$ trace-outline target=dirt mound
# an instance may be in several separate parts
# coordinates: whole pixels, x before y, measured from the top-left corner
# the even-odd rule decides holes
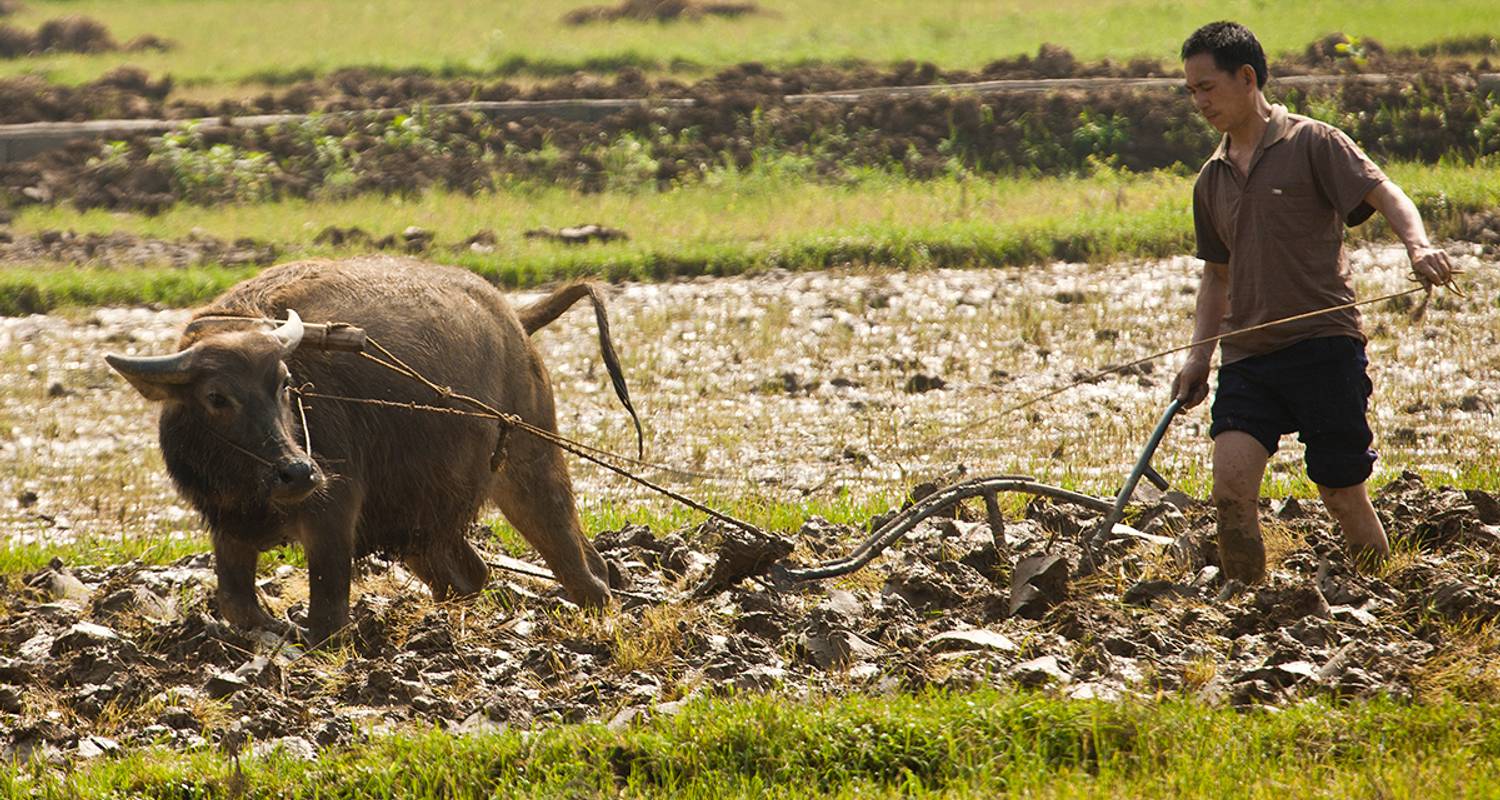
[[[710,16],[735,17],[761,13],[759,6],[752,2],[699,2],[695,0],[623,0],[618,5],[582,7],[569,12],[561,18],[565,24],[574,25],[625,20],[665,22],[685,19],[694,20]]]
[[[1383,579],[1353,573],[1317,503],[1286,502],[1277,512],[1285,546],[1266,586],[1225,599],[1211,544],[1212,513],[1187,498],[1148,510],[1144,527],[1157,538],[1114,547],[1108,576],[1077,578],[1078,548],[1067,542],[1047,552],[1056,525],[1088,531],[1094,520],[1037,504],[1029,519],[1009,522],[1001,541],[973,513],[928,522],[855,578],[836,584],[777,585],[768,579],[742,579],[690,596],[716,566],[710,554],[723,532],[710,524],[661,536],[639,525],[601,533],[594,544],[609,562],[623,609],[604,618],[556,611],[564,602],[554,587],[502,571],[475,604],[434,604],[401,588],[411,579],[397,565],[369,559],[343,653],[307,656],[289,642],[230,629],[213,612],[211,558],[200,554],[167,566],[51,567],[24,577],[0,622],[0,758],[87,756],[129,745],[280,747],[305,758],[320,747],[357,743],[375,731],[430,724],[462,732],[594,720],[620,724],[672,712],[682,698],[731,691],[783,692],[906,691],[924,687],[1031,686],[1094,699],[1174,691],[1228,704],[1283,704],[1307,697],[1406,696],[1449,688],[1462,654],[1485,658],[1464,635],[1500,617],[1500,593],[1490,584],[1500,543],[1500,505],[1491,494],[1432,488],[1407,475],[1386,488],[1376,502],[1403,554]],[[807,561],[816,547],[838,555],[863,534],[815,519],[774,549]],[[1008,604],[1013,566],[1044,558],[1053,597],[1019,615]],[[306,582],[302,571],[286,565],[259,580],[259,589],[295,621],[305,612]]]
[[[1341,32],[1335,32],[1309,44],[1304,52],[1303,61],[1310,66],[1329,66],[1341,63],[1360,63],[1370,58],[1384,55],[1385,49],[1378,41],[1365,37],[1352,37]]]
[[[66,52],[90,54],[114,51],[121,48],[103,24],[89,17],[76,15],[45,21],[33,34],[9,25],[0,26],[0,58],[16,58],[58,52]]]
[[[173,85],[170,78],[151,79],[147,73],[137,68],[121,67],[107,73],[97,80],[74,87],[57,85],[35,76],[24,76],[0,80],[0,103],[6,123],[22,123],[52,121],[82,121],[92,119],[152,118],[161,116],[166,110],[164,102]],[[4,27],[0,25],[0,37],[4,36]]]
[[[107,52],[118,49],[118,44],[103,23],[85,16],[69,16],[44,22],[37,30],[36,36],[38,48],[43,51],[86,53]]]
[[[71,16],[44,22],[34,33],[9,25],[0,25],[0,59],[12,59],[62,52],[92,54],[123,50],[134,52],[150,50],[165,51],[174,47],[169,40],[149,34],[138,36],[121,47],[102,23],[86,16]],[[0,3],[0,16],[4,16],[20,6],[14,4]]]

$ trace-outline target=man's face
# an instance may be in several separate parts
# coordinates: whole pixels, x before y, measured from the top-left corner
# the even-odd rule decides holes
[[[1188,58],[1184,63],[1186,88],[1195,106],[1218,131],[1225,132],[1238,126],[1246,116],[1254,111],[1254,94],[1257,88],[1253,68],[1245,64],[1235,73],[1220,71],[1211,53],[1199,53]]]

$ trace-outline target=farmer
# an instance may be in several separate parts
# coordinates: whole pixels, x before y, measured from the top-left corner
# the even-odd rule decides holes
[[[1263,93],[1268,71],[1262,46],[1248,29],[1234,22],[1215,22],[1196,30],[1182,46],[1186,86],[1197,109],[1224,137],[1202,168],[1194,186],[1193,204],[1198,257],[1206,263],[1196,302],[1194,342],[1294,315],[1349,303],[1354,300],[1341,227],[1358,225],[1378,209],[1405,245],[1417,279],[1429,287],[1449,283],[1453,273],[1445,253],[1431,245],[1414,203],[1340,130],[1269,103]],[[1366,416],[1371,387],[1358,311],[1350,308],[1223,339],[1217,391],[1212,407],[1213,491],[1224,576],[1250,585],[1265,577],[1265,553],[1257,513],[1259,489],[1267,462],[1283,434],[1297,432],[1305,445],[1307,474],[1343,531],[1349,555],[1363,567],[1378,564],[1390,553],[1386,535],[1365,488],[1376,457]],[[1194,347],[1172,385],[1173,395],[1190,408],[1207,398],[1213,342]]]

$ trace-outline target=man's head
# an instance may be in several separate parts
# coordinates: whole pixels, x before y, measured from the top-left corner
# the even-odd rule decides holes
[[[1264,51],[1253,33],[1243,26],[1232,22],[1215,22],[1201,27],[1187,39],[1182,48],[1186,85],[1195,105],[1217,130],[1226,131],[1238,127],[1247,115],[1255,112],[1260,91],[1264,87],[1268,75]]]

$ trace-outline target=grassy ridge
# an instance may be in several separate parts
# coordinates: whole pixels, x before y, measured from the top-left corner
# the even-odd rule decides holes
[[[17,232],[67,228],[81,233],[125,232],[173,240],[199,231],[226,239],[250,237],[277,243],[292,257],[342,255],[312,242],[325,225],[358,226],[377,236],[417,225],[435,232],[439,246],[427,258],[464,266],[507,286],[527,286],[582,274],[613,279],[655,280],[688,275],[727,275],[768,268],[815,269],[850,263],[910,268],[1008,266],[1051,261],[1160,257],[1191,252],[1190,176],[1169,172],[1128,174],[1105,171],[1092,176],[1042,179],[951,177],[917,183],[895,174],[868,170],[848,184],[828,185],[776,169],[756,169],[665,191],[588,193],[526,184],[478,197],[437,191],[412,200],[364,196],[342,201],[293,200],[244,206],[174,206],[159,216],[33,207],[16,217]],[[183,305],[204,301],[251,273],[242,269],[205,268],[75,269],[17,266],[0,270],[0,314],[42,312],[59,306],[140,303]],[[1464,212],[1500,206],[1500,163],[1491,159],[1468,165],[1390,165],[1389,172],[1419,202],[1434,235],[1447,238],[1461,233]],[[522,230],[543,226],[560,227],[585,221],[624,226],[632,238],[626,242],[570,247],[520,237]],[[484,227],[499,233],[495,252],[481,253],[447,248]],[[1362,237],[1386,235],[1378,222],[1357,230]]]
[[[580,68],[612,69],[623,65],[701,70],[752,60],[780,63],[861,59],[872,61],[927,60],[956,68],[977,67],[996,58],[1034,52],[1043,41],[1058,41],[1083,58],[1146,56],[1171,62],[1183,38],[1197,26],[1216,19],[1233,18],[1254,28],[1272,53],[1297,53],[1310,41],[1336,30],[1374,38],[1389,46],[1411,46],[1482,31],[1493,19],[1491,0],[1399,3],[1334,0],[1314,5],[1286,0],[1161,3],[1150,0],[1063,0],[1043,5],[1016,0],[866,3],[856,14],[838,0],[762,0],[765,16],[668,24],[628,22],[572,28],[559,22],[566,10],[607,0],[540,0],[536,2],[475,4],[450,0],[341,0],[321,3],[275,0],[247,4],[236,0],[32,0],[14,22],[30,29],[45,19],[80,13],[103,21],[120,41],[148,33],[172,39],[179,47],[168,53],[65,55],[0,62],[0,74],[38,72],[66,82],[81,82],[125,62],[190,83],[226,85],[251,79],[281,80],[353,65],[422,69],[451,74],[508,72],[567,73]]]
[[[769,697],[694,702],[680,715],[616,733],[597,725],[561,727],[538,734],[511,732],[471,737],[433,734],[386,738],[309,763],[278,756],[240,760],[244,776],[237,780],[228,757],[211,751],[188,755],[144,752],[62,773],[0,767],[0,794],[9,797],[103,796],[112,793],[141,797],[479,797],[502,796],[758,797],[867,796],[1208,797],[1493,796],[1500,788],[1500,732],[1488,722],[1498,709],[1447,701],[1413,707],[1384,700],[1333,706],[1317,701],[1269,715],[1210,708],[1190,700],[1107,703],[1062,700],[1039,694],[985,692],[825,700],[793,705]]]
[[[66,544],[53,541],[22,543],[0,539],[0,578],[15,577],[41,569],[56,557],[68,564],[116,564],[136,560],[148,565],[169,564],[185,556],[211,551],[207,532],[194,525],[194,533],[184,536],[169,530],[137,532],[129,536],[83,535]],[[845,497],[792,504],[773,502],[754,497],[731,499],[695,489],[695,497],[768,530],[793,531],[814,514],[835,524],[863,525],[875,515],[900,506],[903,498],[891,493],[874,492],[857,500]],[[702,514],[676,504],[622,503],[585,497],[580,502],[581,523],[590,536],[606,530],[617,530],[628,524],[643,525],[662,533],[681,529],[706,519]],[[536,553],[502,517],[494,516],[486,520],[495,538],[491,543],[521,558],[536,560]],[[260,560],[261,569],[284,562],[306,566],[301,547],[287,546],[272,550]],[[1018,498],[1006,498],[1017,505],[1025,501]],[[1006,509],[1016,514],[1020,508]]]

